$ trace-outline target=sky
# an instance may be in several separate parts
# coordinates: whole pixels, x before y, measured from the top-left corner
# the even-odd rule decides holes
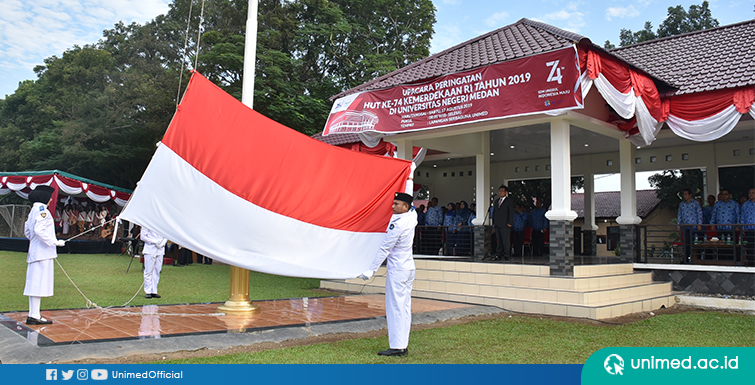
[[[102,36],[102,31],[113,27],[118,21],[145,23],[168,11],[169,0],[0,0],[0,99],[17,90],[20,81],[36,78],[33,68],[44,63],[44,59],[54,55],[60,56],[69,47],[94,43]],[[539,0],[517,1],[485,0],[434,0],[437,21],[430,51],[435,53],[524,18],[541,21],[582,35],[601,45],[608,39],[617,45],[620,28],[627,28],[635,31],[643,28],[645,21],[652,21],[654,29],[665,19],[668,6],[682,5],[686,10],[692,4],[701,4],[702,0],[697,1],[677,0],[638,0],[628,1],[606,0]],[[712,13],[722,26],[754,18],[754,0],[709,0]]]
[[[15,91],[21,81],[36,78],[33,68],[44,63],[44,59],[55,55],[59,56],[68,48],[94,43],[102,36],[102,31],[111,28],[119,21],[145,23],[168,11],[168,0],[0,0],[0,88],[0,99]],[[638,0],[628,1],[606,0],[539,0],[517,1],[485,0],[432,0],[437,10],[435,32],[431,45],[431,53],[436,53],[488,32],[513,23],[524,17],[547,23],[585,36],[600,46],[607,40],[618,45],[620,29],[627,28],[636,31],[643,28],[645,21],[651,21],[654,29],[666,18],[668,6],[682,5],[687,10],[691,4],[699,4],[703,1],[671,0]],[[722,26],[755,18],[754,0],[709,0],[712,14]],[[638,188],[644,185],[644,178],[638,178]],[[596,190],[604,183],[596,181]]]

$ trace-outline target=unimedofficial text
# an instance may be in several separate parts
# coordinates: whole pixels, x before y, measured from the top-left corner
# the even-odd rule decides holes
[[[176,372],[166,371],[159,370],[161,371],[130,372],[128,371],[111,371],[111,378],[118,379],[118,378],[127,379],[183,379],[183,371]]]

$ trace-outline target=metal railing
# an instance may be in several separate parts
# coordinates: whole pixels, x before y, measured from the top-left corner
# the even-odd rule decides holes
[[[643,225],[637,226],[637,238],[639,247],[636,251],[635,261],[642,263],[693,264],[708,265],[722,265],[755,266],[755,225],[722,224],[720,225]]]
[[[464,226],[451,228],[443,226],[417,226],[415,230],[414,249],[415,254],[446,256],[474,256],[474,226]]]

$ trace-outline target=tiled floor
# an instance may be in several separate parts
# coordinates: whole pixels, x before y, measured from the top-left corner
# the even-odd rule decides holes
[[[255,301],[262,311],[249,317],[233,317],[216,314],[219,304],[169,305],[148,305],[140,307],[115,308],[104,311],[97,309],[56,310],[42,311],[44,317],[53,321],[51,325],[29,326],[25,324],[27,312],[19,312],[0,314],[0,325],[14,330],[39,346],[123,339],[140,339],[203,333],[220,333],[246,331],[282,327],[370,318],[385,315],[384,295],[358,295],[354,296]],[[467,307],[471,305],[424,299],[412,299],[412,313],[418,313]]]

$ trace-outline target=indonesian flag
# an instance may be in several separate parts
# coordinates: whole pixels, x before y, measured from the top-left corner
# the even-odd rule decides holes
[[[353,278],[368,269],[384,237],[392,212],[393,192],[403,192],[412,162],[385,157],[364,154],[325,144],[275,122],[247,107],[195,72],[165,135],[126,207],[120,217],[156,231],[175,243],[228,264],[251,270],[279,275],[335,279]]]

